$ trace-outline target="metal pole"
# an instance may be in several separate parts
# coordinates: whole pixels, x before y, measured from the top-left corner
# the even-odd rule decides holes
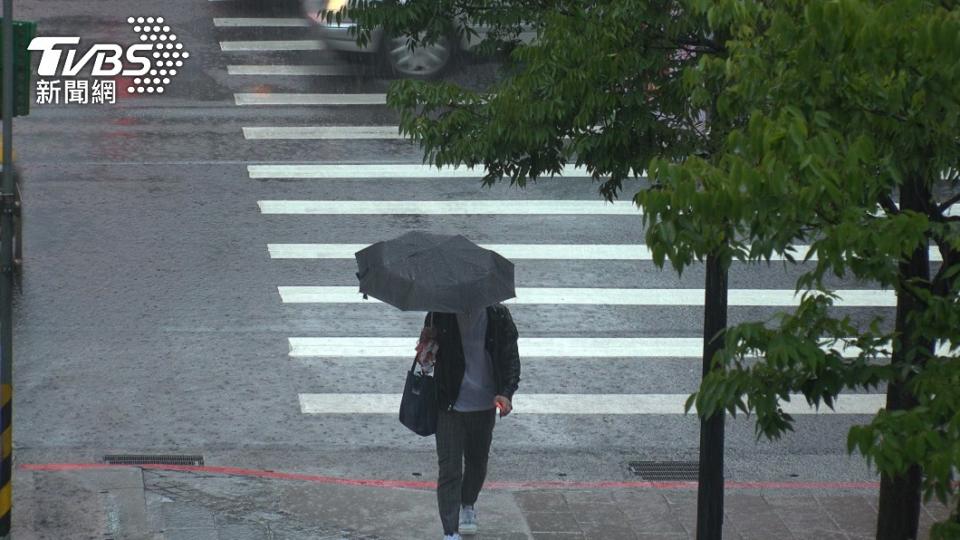
[[[12,491],[12,315],[13,265],[12,243],[13,235],[13,215],[15,196],[12,150],[12,129],[14,94],[14,71],[13,0],[3,0],[2,45],[2,82],[3,162],[0,225],[0,274],[0,356],[0,426],[2,445],[2,463],[0,467],[0,540],[9,540],[11,527]]]
[[[723,409],[708,418],[701,419],[699,472],[696,540],[721,540],[722,534],[724,486],[723,465],[724,459],[724,429],[725,413]],[[712,370],[711,359],[723,346],[722,337],[714,339],[727,325],[727,292],[728,288],[727,271],[722,265],[717,255],[711,252],[706,259],[703,372],[704,378]]]

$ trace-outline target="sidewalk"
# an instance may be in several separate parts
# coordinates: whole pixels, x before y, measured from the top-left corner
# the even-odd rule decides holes
[[[225,474],[212,468],[189,471],[130,467],[48,470],[17,468],[14,481],[13,538],[17,540],[49,539],[54,540],[321,540],[425,540],[442,538],[434,491],[421,488],[357,486],[309,477]],[[485,489],[477,505],[481,529],[476,539],[600,540],[692,539],[695,526],[696,491],[691,485],[678,488],[528,489]],[[727,489],[725,501],[724,539],[873,539],[876,515],[876,489]],[[948,514],[947,508],[933,502],[924,509],[921,520],[921,538],[926,538],[931,522]]]

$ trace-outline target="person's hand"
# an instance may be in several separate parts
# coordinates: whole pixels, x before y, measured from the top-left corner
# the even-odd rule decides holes
[[[500,411],[500,416],[503,417],[508,415],[512,410],[512,405],[511,400],[506,397],[501,395],[496,395],[494,401],[496,406]]]

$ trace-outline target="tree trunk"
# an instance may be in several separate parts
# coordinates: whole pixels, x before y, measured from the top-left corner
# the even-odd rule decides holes
[[[697,540],[720,540],[722,536],[724,484],[723,469],[724,445],[724,426],[725,414],[723,409],[706,419],[701,419],[699,469],[698,475]],[[704,325],[703,373],[705,377],[711,368],[711,360],[716,352],[723,347],[723,336],[716,336],[726,328],[727,318],[727,270],[723,268],[717,256],[709,254],[706,261]]]
[[[918,534],[921,494],[921,468],[914,464],[902,475],[891,477],[884,474],[881,479],[877,533],[876,540],[915,540]],[[932,353],[933,343],[919,338],[908,320],[911,313],[923,310],[922,304],[912,295],[906,292],[900,292],[897,297],[896,322],[895,332],[899,340],[894,341],[891,361],[895,363],[905,362],[909,351],[923,346]],[[932,200],[931,194],[921,178],[912,175],[905,181],[900,194],[900,209],[926,212]],[[900,262],[899,269],[901,283],[915,279],[930,282],[929,249],[928,242],[916,248],[909,258]],[[888,386],[886,406],[887,411],[910,409],[917,405],[916,397],[907,389],[907,381],[899,383],[893,383]],[[912,362],[921,362],[923,357],[916,357]]]

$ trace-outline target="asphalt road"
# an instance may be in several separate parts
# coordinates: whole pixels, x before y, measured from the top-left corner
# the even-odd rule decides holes
[[[236,93],[385,93],[390,81],[329,51],[221,51],[221,41],[314,40],[310,27],[221,27],[214,18],[299,16],[294,5],[278,4],[266,9],[236,1],[95,2],[57,0],[17,4],[16,18],[37,20],[41,36],[79,35],[85,43],[133,40],[127,16],[163,16],[191,55],[162,95],[122,96],[112,105],[34,105],[30,115],[15,121],[15,147],[25,175],[25,279],[15,301],[15,445],[17,462],[98,461],[107,453],[199,453],[211,464],[358,477],[398,479],[435,476],[434,442],[408,433],[392,414],[303,413],[301,394],[400,393],[410,357],[292,357],[290,337],[417,337],[422,313],[403,313],[378,303],[283,303],[278,286],[355,286],[355,265],[350,259],[272,259],[267,244],[368,244],[413,229],[461,233],[481,244],[642,244],[643,236],[639,215],[410,215],[263,214],[260,201],[458,201],[597,200],[597,186],[587,179],[548,179],[522,190],[505,186],[482,189],[478,179],[251,178],[247,165],[420,163],[419,148],[401,140],[246,140],[243,127],[395,126],[398,116],[383,105],[237,105]],[[701,360],[652,355],[641,357],[525,357],[517,410],[496,425],[490,480],[634,480],[628,461],[696,459],[698,419],[677,414],[525,414],[519,398],[536,394],[640,394],[687,394],[697,388]],[[847,427],[869,420],[863,415],[802,415],[796,432],[776,442],[756,441],[752,419],[727,420],[727,477],[734,480],[873,480],[861,459],[846,456]],[[524,338],[698,338],[702,311],[697,305],[582,305],[549,303],[511,307]],[[517,287],[582,288],[703,288],[702,266],[678,275],[647,260],[523,260],[516,261]],[[800,268],[737,264],[730,272],[731,289],[792,289]],[[326,76],[230,75],[227,67],[236,65],[354,66],[358,74]],[[450,75],[468,83],[491,79],[494,65],[469,63]],[[772,317],[777,307],[731,306],[730,323]],[[894,316],[892,308],[850,307],[842,310],[862,322],[876,315]],[[840,282],[845,288],[870,289],[870,284]]]

